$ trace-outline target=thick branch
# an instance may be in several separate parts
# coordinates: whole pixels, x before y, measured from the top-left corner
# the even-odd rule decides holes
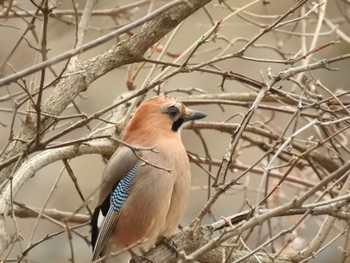
[[[213,228],[210,226],[203,226],[193,230],[190,228],[186,228],[184,229],[173,237],[174,242],[176,243],[180,252],[180,258],[183,253],[190,254],[209,242],[214,232]],[[153,262],[164,263],[176,263],[178,259],[175,253],[169,249],[166,245],[161,244],[155,248],[149,251],[146,255],[147,259],[149,259]],[[223,262],[223,257],[226,253],[227,256],[230,249],[228,246],[227,251],[225,251],[221,248],[214,249],[203,255],[198,259],[199,262],[204,263],[218,263]],[[261,252],[259,252],[244,261],[248,263],[266,262],[272,262],[271,255]],[[228,262],[231,262],[240,258],[250,253],[249,251],[235,250],[232,254]],[[274,263],[291,263],[287,256],[280,256],[275,259]]]

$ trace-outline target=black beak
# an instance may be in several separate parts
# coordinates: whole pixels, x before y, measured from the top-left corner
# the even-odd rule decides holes
[[[206,113],[199,111],[192,110],[188,109],[186,109],[186,114],[184,118],[184,122],[187,122],[188,121],[201,119],[206,117],[207,115]]]

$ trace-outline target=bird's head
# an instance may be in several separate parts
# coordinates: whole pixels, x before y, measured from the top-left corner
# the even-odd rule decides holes
[[[206,114],[202,112],[189,109],[184,106],[181,102],[174,98],[166,96],[156,96],[142,102],[131,119],[128,125],[125,133],[124,140],[128,141],[132,137],[134,138],[133,134],[139,135],[147,133],[161,133],[168,136],[179,132],[182,126],[182,124],[188,121],[200,119],[206,117]]]

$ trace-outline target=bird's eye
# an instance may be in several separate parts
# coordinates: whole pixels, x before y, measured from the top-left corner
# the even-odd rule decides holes
[[[179,109],[177,107],[173,106],[171,106],[170,108],[169,106],[167,113],[169,116],[169,117],[173,119],[176,118],[179,113]]]

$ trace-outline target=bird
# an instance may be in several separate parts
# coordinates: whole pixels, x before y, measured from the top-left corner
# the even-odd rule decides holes
[[[189,160],[181,138],[181,132],[183,123],[204,118],[208,116],[203,112],[187,108],[181,101],[173,97],[160,95],[144,100],[137,109],[126,126],[124,134],[121,139],[121,144],[106,164],[101,179],[98,202],[91,219],[91,243],[93,251],[92,261],[94,261],[109,254],[108,247],[113,246],[113,251],[124,251],[113,258],[113,262],[123,263],[128,262],[133,256],[140,257],[163,238],[168,238],[176,233],[185,209],[189,194],[191,178]]]

